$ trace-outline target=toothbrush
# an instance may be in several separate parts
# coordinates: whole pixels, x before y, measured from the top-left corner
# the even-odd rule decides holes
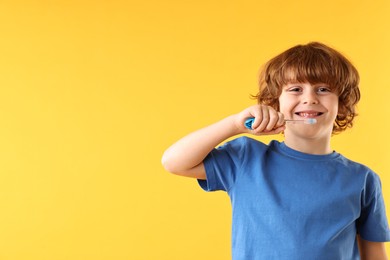
[[[311,125],[312,124],[316,124],[317,122],[317,120],[313,118],[310,118],[302,120],[284,119],[285,123],[298,124],[307,124]],[[252,129],[252,125],[255,119],[256,118],[250,118],[246,120],[244,124],[246,128],[251,130]]]

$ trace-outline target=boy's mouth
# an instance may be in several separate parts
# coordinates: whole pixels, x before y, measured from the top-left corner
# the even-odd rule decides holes
[[[308,118],[314,118],[323,114],[322,112],[315,112],[309,111],[311,112],[296,112],[295,114],[301,117]]]

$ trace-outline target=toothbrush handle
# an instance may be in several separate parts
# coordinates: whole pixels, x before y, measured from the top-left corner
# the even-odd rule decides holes
[[[302,120],[286,119],[284,121],[287,125],[287,123],[296,124],[306,124],[311,125],[317,123],[317,120],[313,118],[309,118],[311,119]],[[252,125],[255,120],[255,118],[253,117],[246,119],[244,124],[247,129],[252,130]]]
[[[255,119],[256,118],[248,118],[245,122],[244,124],[246,128],[250,130],[252,129],[252,125]]]
[[[252,130],[252,126],[255,119],[255,118],[251,117],[253,118],[248,118],[245,122],[244,124],[247,129]],[[299,124],[305,123],[305,120],[299,120],[285,119],[284,122],[287,123],[301,123]],[[306,122],[309,124],[315,124],[315,120],[314,118],[313,122]]]

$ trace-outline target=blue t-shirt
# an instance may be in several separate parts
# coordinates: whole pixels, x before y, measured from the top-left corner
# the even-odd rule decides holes
[[[204,161],[207,180],[198,180],[201,187],[208,191],[222,190],[227,192],[231,200],[233,214],[232,221],[232,256],[234,260],[276,259],[280,260],[325,259],[323,260],[360,259],[356,239],[356,234],[369,241],[390,241],[390,232],[386,216],[379,176],[365,166],[352,161],[335,152],[325,155],[305,154],[289,148],[283,143],[273,141],[268,145],[247,137],[241,137],[227,143],[211,152]]]

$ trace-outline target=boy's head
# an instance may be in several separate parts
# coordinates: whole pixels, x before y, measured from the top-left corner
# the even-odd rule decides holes
[[[323,44],[317,42],[313,42],[305,45],[298,45],[289,49],[275,57],[266,63],[260,75],[259,84],[260,91],[256,96],[259,104],[263,104],[271,106],[279,111],[279,97],[285,84],[298,82],[303,83],[308,82],[312,84],[321,83],[326,83],[339,97],[339,107],[338,114],[334,123],[333,133],[338,133],[353,125],[353,119],[357,115],[355,107],[360,98],[359,83],[359,76],[358,72],[348,59],[337,51]]]

